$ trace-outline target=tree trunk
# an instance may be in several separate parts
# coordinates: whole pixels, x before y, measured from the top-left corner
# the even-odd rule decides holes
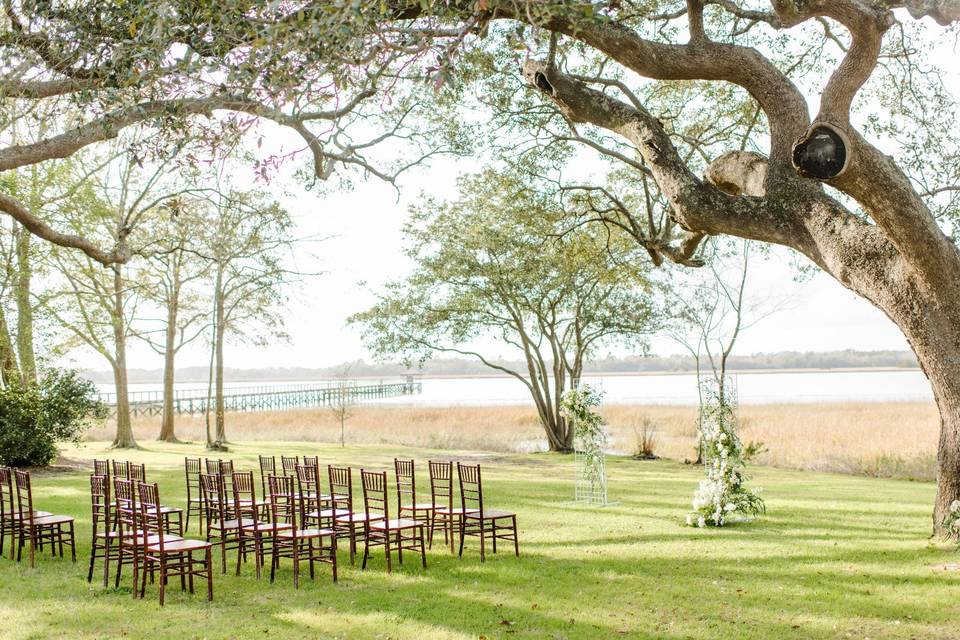
[[[216,434],[214,446],[220,449],[224,449],[226,444],[225,427],[224,386],[224,356],[223,352],[225,332],[224,321],[224,297],[220,286],[222,279],[218,273],[216,297],[216,321],[215,344],[215,393],[216,405],[215,414]]]
[[[178,442],[175,432],[174,397],[176,343],[180,284],[179,279],[179,263],[174,268],[173,282],[170,288],[170,297],[168,301],[164,357],[163,390],[163,405],[161,427],[159,441]]]
[[[2,384],[5,386],[14,380],[20,380],[21,376],[16,357],[13,347],[6,316],[2,307],[0,307],[0,375],[2,375]]]
[[[20,362],[20,375],[25,383],[36,383],[37,376],[33,336],[33,302],[31,298],[31,290],[32,270],[30,256],[30,233],[24,229],[17,227],[15,233],[17,260],[17,274],[15,282],[15,297],[17,309],[17,350]]]
[[[116,436],[112,446],[118,448],[137,448],[132,429],[128,393],[128,382],[126,362],[126,331],[124,319],[123,296],[123,282],[120,265],[113,267],[114,275],[114,312],[113,323],[115,347],[115,356],[113,366],[117,398],[116,411]]]

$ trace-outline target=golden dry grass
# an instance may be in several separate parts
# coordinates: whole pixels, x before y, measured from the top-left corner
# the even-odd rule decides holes
[[[740,408],[741,435],[744,442],[762,442],[766,450],[757,457],[756,463],[786,468],[831,471],[880,476],[931,479],[935,474],[935,457],[938,434],[937,413],[933,403],[840,403],[836,404],[789,404],[746,406]],[[544,447],[543,433],[533,409],[523,406],[436,407],[366,407],[358,407],[346,424],[346,442],[353,444],[389,444],[438,448],[501,451],[531,451]],[[610,405],[603,410],[611,431],[612,449],[622,453],[634,453],[638,432],[643,424],[656,433],[656,454],[681,461],[695,453],[695,407]],[[339,426],[330,410],[314,409],[263,413],[232,413],[227,416],[227,437],[237,441],[273,440],[339,442]],[[203,418],[181,416],[176,429],[181,440],[202,441],[204,436]],[[140,418],[135,421],[136,437],[145,442],[154,439],[159,430],[158,418]],[[89,440],[110,440],[111,424],[89,432]]]

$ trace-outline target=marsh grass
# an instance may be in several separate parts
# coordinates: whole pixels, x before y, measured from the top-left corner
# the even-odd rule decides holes
[[[744,443],[763,443],[764,450],[752,463],[792,469],[827,471],[891,478],[934,479],[939,426],[936,409],[932,403],[841,403],[814,404],[745,405],[740,408],[740,434]],[[345,427],[347,443],[413,446],[441,449],[465,449],[506,453],[539,451],[547,446],[534,410],[524,406],[428,407],[360,406]],[[695,407],[607,405],[603,411],[610,429],[612,450],[626,454],[635,454],[637,434],[644,424],[656,425],[656,455],[680,461],[695,457],[696,430]],[[339,424],[330,410],[314,409],[261,413],[230,413],[227,417],[227,434],[230,439],[246,441],[270,440],[339,443]],[[203,418],[180,416],[176,429],[181,440],[204,442]],[[140,443],[151,442],[159,431],[159,419],[136,419],[134,430]],[[88,433],[89,440],[109,440],[113,436],[110,424]]]

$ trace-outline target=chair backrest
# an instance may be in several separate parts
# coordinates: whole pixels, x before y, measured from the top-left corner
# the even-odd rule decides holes
[[[276,461],[275,456],[267,456],[259,455],[259,464],[261,480],[261,487],[262,493],[265,497],[268,495],[267,478],[270,475],[276,475]]]
[[[146,475],[145,464],[128,463],[129,479],[133,481],[136,485],[146,482]]]
[[[294,477],[296,472],[295,469],[296,465],[299,464],[299,457],[295,456],[291,457],[287,456],[281,456],[281,461],[283,474],[289,476]]]
[[[201,459],[185,457],[184,461],[186,482],[188,487],[192,487],[199,488],[199,476],[201,472]]]
[[[457,466],[461,496],[461,505],[465,512],[468,510],[478,510],[482,518],[483,512],[483,500],[480,465],[479,464],[473,465],[458,462]]]
[[[146,536],[139,524],[139,515],[134,486],[131,480],[115,475],[113,479],[114,497],[116,504],[116,515],[119,540],[121,545],[131,544],[136,547],[141,545],[141,535],[143,539],[143,544],[146,544]]]
[[[112,472],[113,477],[129,479],[130,475],[129,466],[129,462],[125,461],[111,460]]]
[[[224,488],[226,501],[230,504],[232,500],[231,496],[233,487],[232,481],[234,470],[234,465],[232,460],[221,460],[219,462],[219,473]]]
[[[328,472],[329,486],[332,505],[334,509],[346,509],[350,512],[353,513],[352,488],[352,471],[351,467],[343,467],[328,465]]]
[[[302,456],[303,465],[316,467],[319,468],[319,456]]]
[[[203,498],[203,503],[206,511],[208,530],[212,525],[219,524],[227,520],[227,510],[226,499],[222,476],[218,474],[208,474],[200,474],[201,491]]]
[[[141,482],[137,486],[137,493],[139,497],[139,516],[145,539],[149,534],[155,534],[159,550],[162,556],[164,549],[163,520],[160,510],[160,501],[157,483],[149,484]]]
[[[389,509],[387,497],[387,472],[373,472],[361,469],[361,476],[363,489],[365,510],[367,514],[382,515],[385,520],[389,520]]]
[[[93,463],[94,465],[94,474],[100,476],[106,477],[109,483],[110,476],[110,460],[102,460],[94,459]]]
[[[453,505],[453,490],[452,469],[453,463],[450,461],[442,462],[432,460],[428,462],[431,488],[431,500],[434,508],[443,508],[452,509]]]
[[[416,506],[415,467],[414,459],[399,459],[395,458],[394,461],[398,504],[398,508],[406,504]]]
[[[32,497],[32,492],[31,477],[28,471],[14,470],[15,481],[17,494],[17,512],[22,523],[26,520],[32,528],[34,517],[34,511]]]
[[[12,474],[10,468],[4,466],[0,468],[0,519],[5,519],[12,516],[15,512],[14,505],[14,491],[12,481]]]
[[[90,477],[91,502],[92,524],[94,537],[98,530],[111,531],[110,496],[109,480],[104,476],[93,474]]]
[[[212,475],[218,475],[220,472],[220,459],[215,459],[205,458],[204,462],[207,474]]]
[[[271,520],[275,522],[293,522],[294,536],[297,528],[294,495],[294,479],[286,475],[268,475],[268,483],[269,501]]]
[[[237,518],[242,519],[248,517],[252,519],[254,529],[256,531],[259,519],[259,515],[256,503],[256,497],[254,480],[252,471],[235,471],[232,475],[233,498],[234,512]]]

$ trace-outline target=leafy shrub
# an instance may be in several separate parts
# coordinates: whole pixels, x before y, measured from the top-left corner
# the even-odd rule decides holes
[[[50,464],[57,456],[56,443],[64,441],[76,441],[93,420],[106,418],[107,408],[96,397],[96,385],[80,377],[75,371],[50,369],[43,372],[39,383],[26,385],[15,382],[0,390],[0,463],[11,466],[42,466]]]

